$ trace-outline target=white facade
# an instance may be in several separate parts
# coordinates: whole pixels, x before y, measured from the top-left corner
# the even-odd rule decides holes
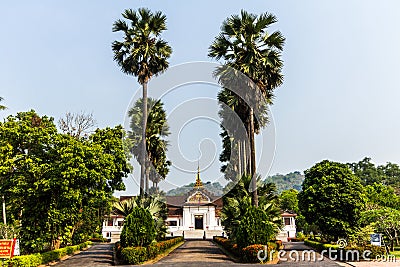
[[[183,231],[201,230],[204,231],[223,231],[220,219],[216,214],[217,204],[213,203],[212,200],[205,190],[198,190],[192,190],[186,198],[182,199],[179,197],[167,197],[168,208],[174,210],[174,213],[170,212],[167,219],[168,231],[172,235],[183,235]],[[179,203],[180,200],[183,203]],[[174,203],[174,205],[168,202]]]
[[[277,239],[285,242],[289,241],[290,238],[295,238],[296,236],[296,227],[295,216],[297,216],[296,214],[292,213],[285,211],[287,212],[282,213],[282,219],[283,227],[277,237]]]
[[[119,241],[121,232],[122,232],[123,222],[124,224],[124,218],[120,216],[111,215],[111,216],[103,221],[102,234],[103,238],[110,239],[112,243],[113,242]]]

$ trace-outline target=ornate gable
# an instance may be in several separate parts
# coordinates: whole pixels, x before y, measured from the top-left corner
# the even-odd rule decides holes
[[[200,191],[197,191],[195,192],[187,198],[187,203],[209,203],[211,202],[209,197]]]

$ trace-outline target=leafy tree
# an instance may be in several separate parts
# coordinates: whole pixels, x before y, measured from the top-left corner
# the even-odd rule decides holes
[[[136,246],[147,246],[151,244],[155,240],[156,236],[156,231],[153,219],[149,211],[145,209],[140,207],[135,207],[132,211],[125,219],[123,228],[121,234],[121,247]]]
[[[234,15],[224,21],[222,25],[220,35],[216,37],[209,49],[209,56],[218,60],[223,59],[226,65],[244,74],[256,84],[270,105],[273,97],[273,90],[282,84],[283,80],[282,69],[283,65],[280,52],[282,51],[285,39],[282,34],[278,31],[270,33],[266,30],[278,20],[272,14],[264,13],[259,16],[252,14],[242,10],[240,15]],[[261,107],[266,106],[259,99],[255,99],[254,88],[247,86],[246,90],[252,103],[256,103],[256,105],[249,105],[237,96],[233,96],[237,101],[239,109],[242,109],[246,115],[246,129],[249,137],[250,157],[249,172],[253,177],[252,187],[253,193],[252,201],[253,205],[258,206],[258,197],[256,183],[255,141],[254,140],[255,129],[254,106]],[[226,86],[223,72],[217,73],[223,86]]]
[[[250,206],[244,214],[236,231],[236,241],[239,248],[244,248],[250,245],[255,244],[266,244],[272,239],[273,239],[276,233],[275,228],[273,224],[263,210],[258,207]]]
[[[114,41],[112,45],[112,49],[114,53],[114,59],[121,68],[124,73],[136,76],[143,89],[143,111],[142,109],[143,118],[147,118],[147,86],[150,79],[155,76],[165,71],[169,67],[168,59],[172,52],[171,47],[160,37],[161,33],[167,29],[166,24],[166,17],[160,12],[153,13],[148,9],[139,7],[138,12],[128,8],[122,15],[125,20],[116,20],[113,27],[113,32],[122,32],[124,35],[123,41]],[[141,168],[140,195],[143,195],[143,190],[145,183],[145,167],[146,152],[144,149],[146,146],[146,129],[147,119],[142,119],[142,147]]]
[[[384,207],[382,208],[372,209],[364,211],[362,214],[361,221],[363,225],[370,225],[378,232],[386,233],[385,234],[389,239],[391,243],[391,250],[395,249],[394,248],[395,239],[398,245],[398,234],[400,230],[400,211],[392,208]]]
[[[281,193],[279,197],[280,208],[283,210],[288,210],[296,212],[294,213],[299,213],[298,204],[298,191],[294,189],[289,189],[291,190],[286,190]]]
[[[104,215],[109,213],[110,203],[114,190],[121,190],[125,188],[122,180],[130,171],[130,166],[122,145],[123,139],[123,131],[121,126],[114,128],[99,129],[87,139],[77,139],[69,135],[58,133],[52,118],[45,116],[40,117],[33,111],[19,113],[15,116],[8,116],[4,123],[0,123],[0,151],[4,151],[7,160],[0,162],[1,178],[0,194],[6,195],[8,218],[10,222],[20,226],[20,234],[22,249],[26,252],[36,252],[84,240],[94,233],[100,231]]]
[[[374,183],[379,183],[382,181],[383,177],[383,173],[379,169],[375,167],[374,163],[371,162],[371,158],[365,157],[365,158],[357,163],[353,163],[349,164],[350,169],[351,168],[355,175],[359,177],[361,181],[364,185],[370,185]]]
[[[246,213],[252,206],[251,200],[252,194],[249,189],[252,181],[252,177],[244,175],[232,189],[223,198],[223,207],[221,216],[222,218],[222,224],[230,237],[234,240],[240,238],[240,234],[238,234],[240,224]],[[273,232],[276,234],[281,226],[281,217],[280,210],[278,206],[278,197],[276,194],[276,187],[272,184],[265,184],[261,182],[260,177],[258,177],[259,197],[259,206],[256,210],[261,210],[265,215],[268,221],[273,227]],[[266,231],[270,231],[267,228]]]
[[[124,216],[125,218],[135,210],[135,208],[139,207],[149,211],[155,223],[156,229],[156,236],[157,240],[161,240],[165,238],[166,232],[165,220],[167,219],[168,213],[167,206],[165,201],[162,197],[153,195],[154,196],[134,196],[131,198],[114,203],[113,208],[113,214]]]
[[[303,191],[299,193],[299,207],[300,211],[305,217],[306,221],[310,224],[315,223],[326,237],[336,240],[340,237],[347,237],[350,232],[359,225],[359,220],[366,201],[365,192],[358,177],[354,175],[347,165],[340,163],[324,160],[305,171],[305,179],[303,183]]]
[[[379,166],[377,167],[380,172],[384,175],[382,182],[386,185],[390,185],[396,189],[398,195],[399,193],[400,195],[400,167],[396,164],[388,162],[386,165]]]
[[[366,195],[368,199],[368,203],[383,207],[388,207],[398,209],[399,207],[400,201],[399,197],[395,194],[394,189],[390,186],[386,186],[382,184],[375,183],[373,184],[365,187],[366,191]]]
[[[156,100],[149,98],[147,103],[149,112],[147,119],[146,140],[146,149],[147,153],[146,160],[146,177],[153,182],[153,186],[157,187],[160,180],[165,178],[168,173],[171,162],[167,160],[167,155],[166,155],[168,143],[166,140],[169,134],[169,127],[167,121],[167,116],[162,103],[160,100]],[[139,162],[141,161],[141,142],[142,138],[140,133],[142,128],[141,121],[142,123],[143,114],[141,109],[143,100],[139,99],[129,111],[129,115],[131,119],[130,124],[131,130],[129,133],[129,137],[132,141],[132,152]],[[149,186],[146,181],[145,189],[146,187],[146,193]]]

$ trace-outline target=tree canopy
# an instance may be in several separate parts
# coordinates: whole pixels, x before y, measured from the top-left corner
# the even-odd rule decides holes
[[[115,190],[125,190],[123,179],[131,170],[123,146],[124,133],[120,125],[114,128],[98,129],[87,139],[77,139],[67,134],[58,133],[53,119],[46,116],[41,117],[33,111],[21,112],[14,116],[9,116],[0,126],[0,144],[1,156],[4,160],[0,162],[0,175],[1,179],[0,194],[4,195],[6,200],[8,221],[20,227],[21,246],[24,251],[29,252],[41,251],[48,248],[56,248],[63,244],[76,243],[101,230],[103,216],[109,213],[111,196]]]
[[[318,227],[327,238],[332,238],[336,240],[340,237],[347,237],[349,233],[359,225],[359,221],[362,211],[365,207],[366,200],[365,191],[358,177],[353,174],[349,167],[345,164],[324,160],[305,171],[305,179],[303,183],[303,191],[299,193],[299,207],[300,211],[305,217],[307,223],[317,225]]]

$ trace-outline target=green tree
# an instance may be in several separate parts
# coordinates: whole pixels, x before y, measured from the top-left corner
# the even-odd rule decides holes
[[[272,14],[264,13],[259,16],[252,14],[242,10],[240,15],[234,15],[224,21],[221,27],[221,31],[220,35],[216,37],[209,49],[209,56],[218,60],[223,59],[226,65],[244,74],[256,84],[266,99],[271,105],[273,96],[273,90],[282,84],[283,81],[281,53],[285,39],[282,34],[278,31],[270,33],[266,30],[278,20]],[[247,122],[247,130],[249,138],[250,156],[249,172],[253,177],[252,187],[253,193],[252,202],[256,207],[258,204],[258,197],[256,183],[255,139],[254,141],[255,127],[254,106],[262,106],[254,96],[254,88],[248,87],[246,89],[250,94],[250,98],[255,105],[249,105],[240,100],[240,104],[246,112]],[[222,82],[223,86],[226,84]]]
[[[383,178],[383,172],[379,169],[371,162],[371,158],[365,157],[364,159],[356,163],[353,163],[349,164],[350,167],[356,176],[358,176],[363,184],[366,185],[370,185],[374,183],[378,183],[382,182]]]
[[[165,71],[169,67],[168,59],[172,52],[171,47],[160,37],[161,33],[167,29],[166,24],[166,17],[160,12],[153,13],[148,9],[139,7],[138,12],[128,8],[122,15],[125,20],[116,20],[113,27],[113,32],[122,32],[124,35],[123,41],[114,41],[112,45],[112,49],[114,53],[114,59],[121,68],[124,73],[136,76],[143,89],[143,118],[147,118],[147,86],[150,79],[155,76]],[[145,167],[146,152],[144,148],[146,147],[146,127],[147,119],[142,119],[142,135],[141,168],[140,195],[143,195],[143,190],[145,183]]]
[[[252,206],[251,202],[252,196],[250,189],[252,178],[253,177],[244,175],[232,189],[223,197],[222,224],[230,237],[234,240],[236,240],[242,236],[238,232],[240,230],[239,227],[245,215],[251,216],[247,212]],[[268,221],[273,227],[274,234],[276,234],[281,226],[282,223],[280,210],[278,206],[278,198],[274,184],[264,184],[258,176],[259,200],[259,205],[256,209],[263,212]],[[267,228],[266,231],[270,232]]]
[[[21,244],[24,252],[36,252],[84,240],[94,233],[101,231],[101,226],[105,214],[109,214],[110,203],[114,190],[123,190],[125,187],[122,180],[130,171],[130,166],[122,145],[123,141],[123,131],[121,126],[113,128],[99,129],[87,139],[77,139],[65,134],[58,134],[52,118],[45,116],[40,117],[33,111],[19,113],[15,116],[8,116],[4,123],[0,123],[0,151],[4,151],[8,160],[0,162],[1,178],[0,193],[6,196],[8,218],[10,222],[20,226],[20,238],[25,241]]]
[[[378,170],[384,175],[382,183],[386,185],[391,185],[396,190],[397,194],[400,194],[400,167],[396,164],[389,162],[385,165],[378,166]]]
[[[250,206],[244,214],[236,231],[236,241],[239,248],[244,248],[250,245],[255,244],[267,244],[270,240],[274,238],[276,233],[275,228],[273,224],[263,210],[258,207]]]
[[[155,223],[156,229],[156,234],[157,240],[161,240],[165,238],[166,232],[165,220],[167,219],[168,213],[166,202],[161,196],[134,196],[131,198],[114,203],[113,208],[113,214],[120,215],[126,217],[133,212],[134,208],[140,207],[148,211],[151,215]]]
[[[384,207],[388,207],[398,209],[399,207],[400,201],[399,197],[395,194],[394,189],[390,186],[386,186],[382,184],[376,183],[372,184],[365,187],[366,191],[366,195],[368,199],[368,203],[371,205]]]
[[[389,239],[391,244],[391,250],[394,250],[394,240],[397,244],[399,243],[398,238],[398,234],[400,231],[400,211],[395,209],[386,207],[371,209],[367,210],[362,213],[361,221],[363,225],[370,225],[378,232],[384,233]]]
[[[166,112],[163,107],[163,103],[159,100],[156,100],[149,98],[147,103],[149,112],[147,118],[146,141],[146,149],[147,153],[146,160],[146,181],[151,180],[153,183],[153,187],[157,187],[160,180],[165,178],[169,171],[169,167],[172,163],[167,158],[167,149],[168,143],[166,139],[170,135]],[[131,131],[129,133],[129,137],[132,142],[132,153],[141,163],[141,144],[142,138],[141,134],[143,113],[142,112],[142,99],[139,99],[129,111]],[[145,187],[147,193],[149,188],[147,181]]]
[[[135,207],[132,211],[125,219],[123,228],[121,234],[121,247],[138,246],[147,246],[151,244],[155,240],[156,236],[156,231],[153,219],[149,211],[145,209],[140,207]]]
[[[336,240],[340,237],[347,237],[350,232],[359,226],[359,221],[361,213],[365,206],[366,199],[365,195],[365,191],[358,177],[354,175],[347,165],[340,163],[324,160],[305,171],[305,179],[303,183],[303,191],[299,193],[299,207],[300,211],[305,217],[306,221],[310,224],[315,223],[322,232],[327,238]]]
[[[298,191],[294,189],[290,189],[284,191],[280,194],[279,199],[280,208],[283,210],[288,210],[296,212],[294,213],[299,213],[298,204]]]

